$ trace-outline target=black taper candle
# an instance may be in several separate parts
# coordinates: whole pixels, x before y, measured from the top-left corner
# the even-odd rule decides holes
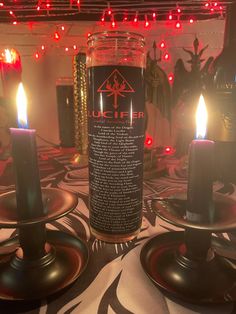
[[[46,206],[44,209],[42,198],[38,165],[37,151],[35,134],[35,130],[31,129],[27,129],[27,119],[26,110],[27,102],[22,83],[19,86],[17,95],[18,119],[19,129],[13,128],[10,129],[12,142],[12,154],[16,180],[16,197],[18,218],[20,222],[25,221],[29,222],[29,225],[26,225],[20,228],[19,233],[20,246],[22,247],[24,258],[33,259],[39,258],[45,254],[46,233],[44,224],[32,224],[33,220],[39,217],[46,215]]]
[[[37,157],[37,152],[35,136],[35,130],[27,129],[15,129],[11,128],[12,148],[12,155],[14,163],[14,167],[16,180],[16,195],[18,219],[21,221],[28,220],[32,220],[46,214],[46,210],[43,205],[42,198]],[[23,250],[24,258],[34,259],[39,258],[45,254],[45,248],[46,234],[44,225],[40,224],[33,225],[22,227],[19,232],[19,238],[22,249]]]
[[[212,199],[213,171],[214,142],[204,138],[206,134],[208,117],[205,102],[203,97],[201,94],[196,113],[196,135],[197,139],[192,141],[190,145],[189,156],[189,164],[188,183],[187,200],[188,202],[186,215],[188,220],[195,222],[202,223],[211,221],[214,213]]]
[[[208,222],[212,219],[214,214],[212,200],[213,171],[214,161],[214,142],[209,140],[204,140],[201,139],[197,140],[193,140],[190,146],[189,159],[189,168],[188,181],[187,200],[188,202],[186,215],[188,220],[199,222]]]
[[[29,129],[17,129],[11,128],[12,148],[12,155],[14,163],[15,172],[16,180],[16,188],[17,208],[20,220],[33,219],[45,215],[46,213],[43,206],[42,199],[38,166],[37,155],[36,143],[35,136],[35,130]]]

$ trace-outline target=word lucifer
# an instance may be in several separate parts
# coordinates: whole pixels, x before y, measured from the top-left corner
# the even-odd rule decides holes
[[[91,118],[98,118],[113,119],[111,118],[120,119],[128,118],[135,119],[139,119],[144,118],[144,112],[140,111],[141,112],[137,112],[119,111],[88,111],[88,117]]]

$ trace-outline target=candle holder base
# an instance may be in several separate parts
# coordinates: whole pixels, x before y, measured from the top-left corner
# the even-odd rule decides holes
[[[143,269],[154,284],[168,293],[185,301],[193,303],[222,303],[236,300],[236,288],[233,289],[235,281],[235,269],[236,265],[233,266],[231,261],[225,258],[215,255],[208,261],[204,263],[198,263],[183,256],[179,250],[184,243],[184,232],[169,232],[157,236],[148,241],[142,249],[140,257]]]
[[[0,197],[0,206],[1,210],[0,221],[0,228],[6,228],[19,227],[19,232],[18,237],[11,238],[0,243],[0,299],[11,300],[24,300],[41,299],[60,291],[70,285],[79,277],[86,267],[88,260],[88,248],[79,238],[59,231],[50,231],[45,228],[46,223],[64,216],[73,210],[77,205],[78,201],[76,196],[69,192],[53,188],[44,188],[42,191],[42,197],[45,213],[39,217],[29,218],[22,220],[18,220],[15,192],[4,193]]]
[[[71,284],[79,277],[87,265],[88,257],[88,250],[86,246],[79,238],[59,231],[51,231],[47,230],[47,241],[48,251],[42,258],[34,260],[28,260],[20,257],[18,253],[14,254],[0,255],[0,299],[11,300],[18,300],[41,299],[59,291]],[[15,237],[15,242],[11,241],[11,246],[19,244],[18,239]],[[6,244],[5,249],[9,246]]]
[[[213,197],[213,214],[209,222],[202,223],[189,221],[186,217],[186,211],[187,207],[186,194],[179,193],[176,195],[172,195],[168,198],[161,198],[152,201],[152,208],[160,218],[171,224],[185,229],[185,232],[171,232],[159,235],[147,242],[142,249],[140,257],[143,268],[148,276],[154,284],[169,293],[186,301],[194,303],[222,303],[236,300],[235,272],[236,266],[236,260],[232,258],[232,249],[228,257],[223,247],[222,241],[218,242],[216,237],[212,237],[210,233],[224,232],[236,228],[236,207],[235,202],[228,197],[217,193]]]
[[[213,203],[212,214],[209,218],[209,222],[194,222],[187,219],[186,214],[187,206],[186,193],[180,192],[169,197],[167,196],[163,198],[154,199],[152,202],[152,208],[155,213],[162,219],[175,226],[186,229],[187,228],[198,230],[213,232],[223,232],[235,229],[236,227],[236,205],[235,201],[226,196],[219,193],[213,193]]]

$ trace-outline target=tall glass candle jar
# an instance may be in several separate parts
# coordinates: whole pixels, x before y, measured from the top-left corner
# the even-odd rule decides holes
[[[124,242],[130,240],[136,236],[140,230],[142,219],[142,200],[143,166],[144,130],[145,115],[144,110],[145,101],[144,95],[145,44],[143,36],[138,34],[118,31],[95,33],[88,38],[87,64],[88,74],[88,127],[89,149],[89,176],[90,198],[90,224],[91,232],[99,239],[110,242]]]

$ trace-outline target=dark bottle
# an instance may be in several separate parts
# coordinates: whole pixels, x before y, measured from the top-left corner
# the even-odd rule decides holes
[[[213,82],[213,95],[210,103],[212,108],[209,117],[209,129],[210,137],[215,140],[216,178],[225,182],[236,182],[236,2],[228,5],[226,12],[226,17],[223,49],[219,56],[215,60],[213,64],[214,73]]]

